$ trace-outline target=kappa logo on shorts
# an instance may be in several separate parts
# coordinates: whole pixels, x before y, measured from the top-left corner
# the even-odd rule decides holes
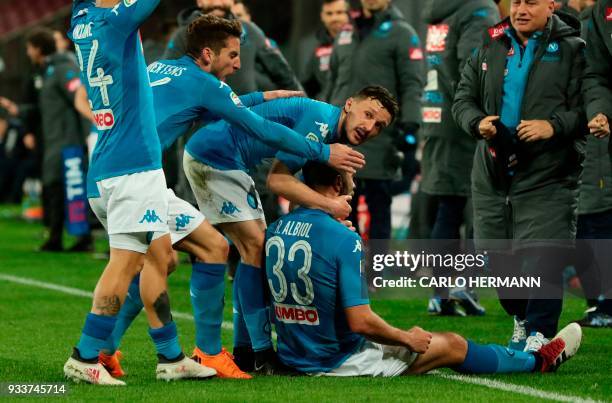
[[[175,218],[176,230],[177,231],[179,231],[184,228],[189,224],[190,220],[195,218],[195,217],[183,214],[181,214]]]
[[[242,211],[236,207],[232,202],[226,201],[225,201],[220,211],[220,214],[225,215],[232,215],[236,213],[240,213]]]
[[[254,187],[251,187],[251,188],[248,193],[246,199],[249,206],[253,209],[257,209],[258,207],[258,203],[256,195],[256,191]]]
[[[145,222],[149,223],[162,222],[161,218],[156,214],[155,210],[146,210],[146,212],[143,216],[143,218],[138,222],[141,223],[141,224]]]

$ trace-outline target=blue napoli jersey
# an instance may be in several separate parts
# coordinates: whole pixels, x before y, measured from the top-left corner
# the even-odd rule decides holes
[[[161,168],[161,151],[156,131],[152,93],[149,83],[138,28],[157,6],[160,0],[123,0],[112,8],[99,8],[91,1],[81,1],[73,2],[71,25],[68,35],[75,44],[78,61],[81,69],[82,81],[86,86],[99,135],[91,160],[90,173],[94,181],[133,173]]]
[[[338,138],[338,126],[341,110],[335,106],[306,98],[286,98],[271,101],[253,106],[251,110],[265,119],[281,124],[300,134],[300,139],[284,137],[274,132],[267,132],[265,137],[251,135],[243,129],[225,121],[220,121],[200,129],[191,137],[186,146],[187,151],[197,160],[220,170],[242,170],[247,171],[260,163],[262,159],[276,156],[293,170],[299,170],[308,158],[304,150],[304,144],[315,143],[326,144],[336,142]]]
[[[369,303],[366,283],[362,275],[362,244],[359,236],[321,210],[299,208],[270,225],[266,233],[266,274],[269,287],[273,297],[274,320],[278,339],[278,354],[283,363],[303,372],[327,372],[338,367],[365,342],[363,336],[350,331],[344,309]]]
[[[266,119],[252,111],[249,106],[263,102],[263,95],[259,93],[250,94],[244,97],[238,97],[227,84],[218,80],[215,76],[202,70],[189,55],[176,60],[161,60],[150,65],[148,69],[154,96],[157,125],[162,147],[168,147],[194,124],[199,123],[205,124],[221,119],[251,135],[260,138],[275,138],[281,143],[299,147],[299,153],[307,158],[325,162],[329,159],[329,147],[314,141],[307,141],[297,133],[287,127]],[[234,153],[232,149],[223,151],[227,153]]]

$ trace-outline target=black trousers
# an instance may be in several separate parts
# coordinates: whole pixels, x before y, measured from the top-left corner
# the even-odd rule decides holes
[[[521,320],[527,320],[527,332],[538,331],[548,338],[552,338],[556,334],[563,301],[563,289],[562,272],[571,260],[572,250],[555,247],[539,247],[520,251],[512,255],[493,253],[489,253],[490,268],[494,276],[535,276],[541,278],[541,288],[525,289],[497,289],[501,305],[508,314],[516,316]]]
[[[599,305],[599,310],[612,316],[612,270],[609,265],[609,252],[605,251],[605,256],[593,249],[594,245],[590,245],[587,240],[608,240],[612,239],[612,210],[608,210],[603,212],[579,215],[577,223],[577,244],[576,257],[574,266],[579,277],[588,305],[593,306]],[[598,302],[598,297],[603,294],[605,298],[603,302]]]
[[[372,262],[371,256],[375,254],[383,254],[387,253],[391,234],[391,187],[392,181],[388,180],[360,179],[355,179],[355,193],[352,199],[352,211],[349,218],[358,229],[357,213],[358,201],[361,196],[365,196],[365,200],[367,204],[371,219],[370,223],[369,240],[379,240],[374,243],[368,243],[366,247],[366,262]],[[369,264],[366,267],[366,277],[369,285],[371,285],[375,274]]]
[[[61,182],[55,182],[51,184],[43,185],[43,195],[42,199],[43,203],[44,221],[49,229],[49,242],[62,244],[62,236],[63,232],[65,215],[64,197],[64,188]]]

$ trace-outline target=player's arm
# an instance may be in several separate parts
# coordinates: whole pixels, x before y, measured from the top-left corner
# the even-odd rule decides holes
[[[86,89],[84,85],[81,85],[77,90],[75,94],[74,101],[74,106],[77,111],[91,122],[95,123],[94,117],[90,106],[88,97]]]
[[[275,90],[271,91],[259,92],[254,92],[240,96],[239,97],[241,102],[245,107],[249,108],[253,106],[258,105],[264,102],[270,101],[275,99],[297,97],[304,97],[305,93],[301,91],[285,90]]]
[[[414,327],[407,331],[396,328],[387,323],[371,310],[367,296],[367,287],[366,282],[362,275],[363,246],[360,238],[356,233],[348,233],[339,245],[336,260],[338,267],[338,290],[341,304],[345,311],[347,322],[351,330],[375,342],[388,345],[404,346],[417,353],[423,353],[427,351],[432,335],[418,327]]]
[[[398,127],[404,135],[410,134],[414,135],[420,126],[421,122],[421,102],[423,89],[425,85],[423,78],[425,76],[424,71],[425,67],[423,57],[423,52],[416,33],[412,28],[407,26],[402,29],[403,34],[399,40],[396,40],[395,53],[395,69],[398,79],[398,95],[401,111],[398,122]],[[410,38],[408,40],[404,39],[406,37]]]
[[[117,5],[110,9],[108,21],[119,31],[128,36],[138,29],[143,22],[149,17],[159,4],[161,0],[122,0]]]
[[[600,113],[602,113],[607,116],[608,120],[612,120],[612,77],[610,73],[612,70],[612,61],[610,58],[608,50],[604,41],[605,36],[605,27],[600,22],[605,12],[605,8],[602,1],[592,9],[588,26],[587,37],[586,55],[587,65],[586,72],[583,83],[583,90],[587,112],[588,119],[591,120]]]

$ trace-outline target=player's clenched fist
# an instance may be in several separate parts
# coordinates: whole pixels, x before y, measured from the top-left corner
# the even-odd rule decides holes
[[[350,173],[354,173],[365,165],[365,156],[359,152],[345,145],[336,143],[330,145],[330,156],[327,164],[332,167],[338,170],[346,171]]]
[[[499,116],[488,116],[481,120],[478,126],[479,133],[484,139],[489,140],[493,138],[497,133],[497,129],[493,123],[499,119]]]
[[[598,138],[603,138],[609,136],[611,132],[609,122],[607,116],[601,113],[600,113],[592,119],[588,124],[589,129],[591,134]]]
[[[406,332],[406,343],[409,349],[414,352],[421,354],[425,353],[428,349],[431,342],[432,337],[432,333],[428,332],[417,326],[415,326]]]

